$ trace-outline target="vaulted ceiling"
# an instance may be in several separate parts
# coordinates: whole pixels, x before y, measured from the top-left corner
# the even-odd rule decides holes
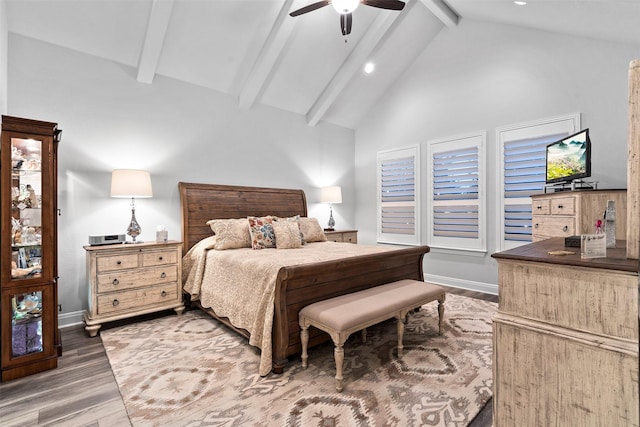
[[[407,0],[403,12],[389,11],[360,5],[353,13],[353,27],[350,36],[341,36],[338,13],[330,6],[293,18],[288,13],[317,0],[0,0],[7,3],[8,31],[134,67],[140,82],[152,84],[155,76],[160,75],[184,81],[236,97],[240,108],[249,108],[258,103],[304,115],[311,126],[323,121],[354,129],[377,101],[403,74],[440,31],[454,31],[463,19],[500,23],[580,36],[640,45],[640,0],[530,0],[527,6],[517,6],[510,0]],[[369,61],[375,62],[374,73],[365,74],[362,67]]]

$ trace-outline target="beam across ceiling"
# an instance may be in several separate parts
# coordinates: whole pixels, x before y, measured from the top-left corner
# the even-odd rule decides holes
[[[459,16],[442,0],[421,0],[424,5],[439,19],[448,27],[451,28],[458,26]]]
[[[315,102],[306,116],[308,126],[315,126],[323,117],[335,102],[340,94],[353,78],[361,69],[368,58],[373,55],[377,48],[388,39],[391,33],[393,24],[400,21],[409,13],[416,1],[411,0],[407,0],[403,11],[399,13],[396,11],[382,10],[360,40],[349,56],[338,70]]]
[[[137,81],[151,84],[155,75],[168,25],[172,12],[174,0],[153,0],[153,3],[149,19],[145,38],[140,57],[138,66]]]
[[[240,108],[250,108],[254,103],[263,90],[264,86],[270,75],[274,70],[274,66],[277,60],[289,38],[294,27],[295,21],[287,18],[294,0],[285,0],[282,5],[273,26],[241,91],[239,97],[239,104]]]

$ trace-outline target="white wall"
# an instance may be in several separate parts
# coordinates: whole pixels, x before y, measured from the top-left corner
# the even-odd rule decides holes
[[[7,104],[8,60],[7,62],[8,54],[8,26],[6,4],[6,0],[0,0],[0,114],[5,114],[7,111]]]
[[[59,299],[63,306],[62,324],[77,320],[79,312],[86,307],[87,290],[84,246],[89,235],[124,233],[130,219],[129,200],[110,198],[110,171],[116,168],[147,169],[151,171],[154,198],[137,200],[136,216],[142,228],[141,240],[154,240],[156,225],[167,225],[170,239],[181,239],[178,181],[289,188],[301,188],[306,191],[311,216],[317,216],[323,224],[328,218],[328,208],[317,204],[320,185],[342,185],[344,203],[333,208],[336,222],[345,228],[354,226],[354,131],[326,124],[308,127],[303,116],[259,106],[246,110],[237,109],[237,99],[206,89],[159,76],[150,85],[136,82],[136,69],[10,33],[9,41],[9,114],[16,116],[56,122],[63,131],[59,151],[59,204],[62,214],[59,218]]]
[[[628,66],[630,61],[640,56],[640,45],[624,45],[572,37],[501,25],[462,20],[456,29],[445,28],[358,128],[356,134],[356,186],[357,190],[356,227],[360,230],[359,241],[365,243],[375,242],[376,214],[376,154],[378,150],[400,147],[473,131],[487,130],[488,189],[488,252],[484,258],[431,252],[425,258],[425,273],[428,278],[445,283],[497,292],[497,265],[489,256],[497,250],[497,206],[498,170],[495,131],[496,127],[575,112],[582,112],[582,128],[589,127],[593,146],[592,178],[600,182],[600,188],[625,188],[626,184]],[[423,168],[426,167],[426,150],[423,150]],[[428,214],[427,209],[423,209],[423,222]],[[428,197],[423,190],[423,206]]]

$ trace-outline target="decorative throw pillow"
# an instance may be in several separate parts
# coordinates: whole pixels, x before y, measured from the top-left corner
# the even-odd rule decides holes
[[[241,248],[247,248],[251,247],[251,237],[248,224],[246,218],[242,218],[238,219],[216,219],[208,221],[207,223],[211,228],[216,236],[215,249],[219,250]]]
[[[298,226],[301,243],[301,245],[305,245],[306,241],[303,234],[301,229],[300,228],[300,215],[294,215],[296,216],[282,218],[284,217],[272,217],[274,222],[277,221],[282,221],[293,222],[297,224]],[[276,246],[278,246],[277,241],[277,237],[276,240]]]
[[[299,222],[302,233],[306,242],[319,242],[326,241],[327,239],[321,226],[316,218],[301,217]]]
[[[272,225],[273,219],[270,215],[265,217],[247,217],[251,239],[251,246],[253,249],[274,248],[276,247],[275,236]]]
[[[302,245],[300,235],[300,231],[298,223],[294,221],[284,221],[280,220],[278,221],[273,221],[271,225],[272,225],[274,231],[276,246],[277,249],[285,249],[300,248]]]

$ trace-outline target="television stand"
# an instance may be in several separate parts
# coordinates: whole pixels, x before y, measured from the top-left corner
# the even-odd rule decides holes
[[[546,184],[544,189],[544,193],[556,192],[567,191],[590,190],[597,190],[598,186],[598,181],[587,181],[578,179],[570,182],[562,182],[556,183]]]

